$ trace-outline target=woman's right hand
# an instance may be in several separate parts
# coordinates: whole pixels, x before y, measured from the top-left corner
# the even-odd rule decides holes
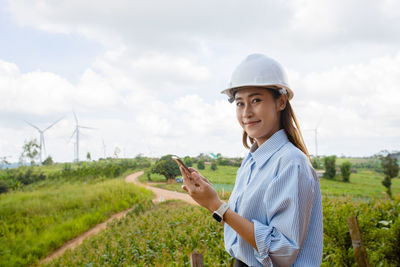
[[[222,205],[222,201],[219,198],[217,193],[214,189],[209,181],[205,177],[201,176],[197,170],[193,168],[188,169],[192,172],[188,175],[182,167],[180,168],[183,178],[183,184],[182,189],[186,191],[194,200],[202,206],[206,208],[211,212],[216,210]]]

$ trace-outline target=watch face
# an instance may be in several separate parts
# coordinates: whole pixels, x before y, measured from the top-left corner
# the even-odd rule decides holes
[[[219,216],[215,211],[213,214],[213,218],[217,220],[219,222],[223,221],[222,220],[221,216]]]

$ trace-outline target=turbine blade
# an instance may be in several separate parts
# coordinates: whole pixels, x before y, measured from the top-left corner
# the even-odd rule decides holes
[[[73,137],[76,132],[76,129],[75,129],[68,142],[69,143]]]
[[[78,124],[78,120],[76,115],[74,111],[73,112],[75,119],[77,126]]]
[[[35,128],[40,132],[41,130],[36,126],[32,124],[27,121],[24,120],[26,123]]]
[[[65,117],[64,115],[63,117],[62,117],[49,126],[45,129],[44,128],[43,132],[47,130],[53,126]]]
[[[84,126],[79,125],[78,127],[88,129],[96,130],[98,128],[95,128]]]

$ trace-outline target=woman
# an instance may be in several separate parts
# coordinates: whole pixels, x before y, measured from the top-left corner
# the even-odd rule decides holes
[[[183,189],[198,203],[213,213],[213,217],[224,223],[225,248],[230,255],[236,258],[235,266],[317,266],[321,264],[323,240],[321,195],[318,177],[311,165],[307,151],[301,135],[297,121],[289,101],[294,95],[288,85],[286,75],[280,64],[272,59],[260,54],[249,55],[237,68],[232,75],[230,87],[222,92],[228,95],[230,103],[235,102],[237,119],[243,130],[243,145],[251,150],[238,170],[234,188],[227,204],[223,203],[207,179],[203,177],[192,167],[189,174],[180,168],[184,179]]]

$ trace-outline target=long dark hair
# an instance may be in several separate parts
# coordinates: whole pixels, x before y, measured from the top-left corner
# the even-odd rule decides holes
[[[294,112],[288,99],[285,109],[281,111],[280,122],[280,129],[284,129],[288,137],[289,141],[299,149],[310,159],[308,152],[301,133],[299,125]],[[249,149],[250,147],[247,142],[248,138],[251,144],[253,144],[255,140],[251,137],[243,130],[243,134],[242,141],[244,146]],[[264,88],[271,92],[275,100],[279,98],[281,95],[278,89],[272,88]]]

